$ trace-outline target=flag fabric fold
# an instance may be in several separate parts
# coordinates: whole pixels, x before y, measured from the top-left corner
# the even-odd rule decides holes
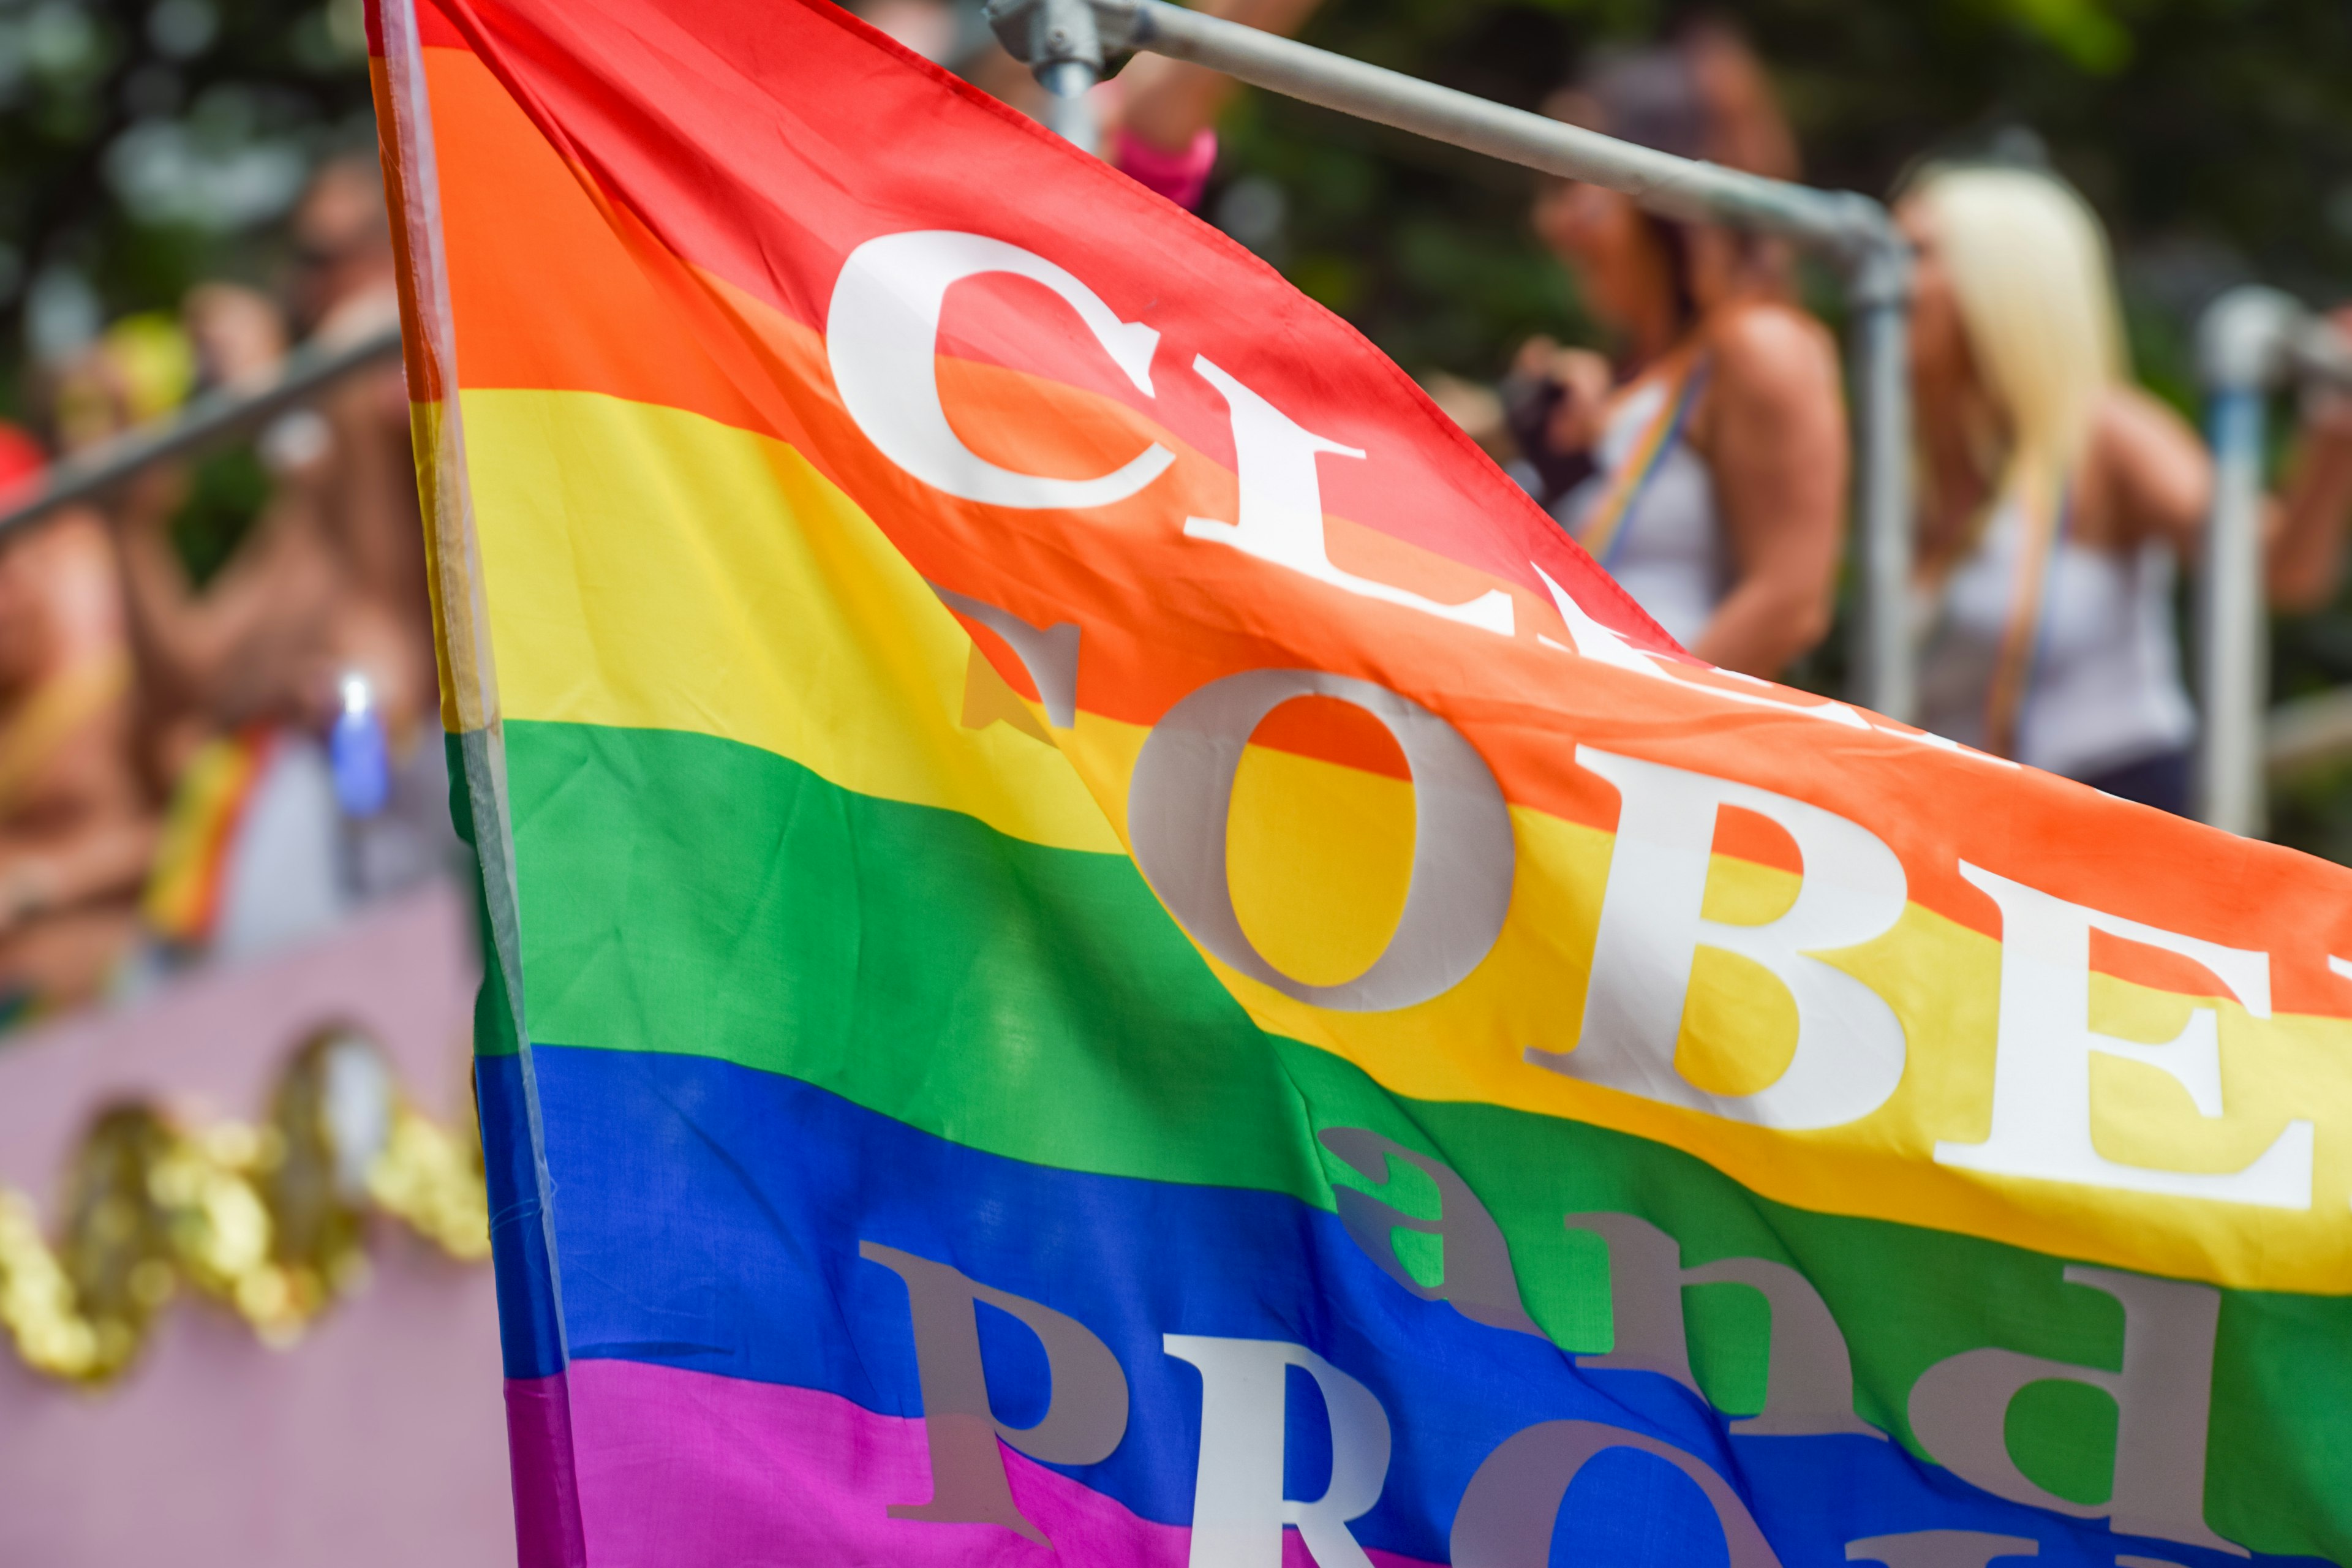
[[[1051,1563],[1530,1568],[1559,1560],[1974,1568],[2003,1557],[2198,1568],[2253,1556],[2352,1561],[2352,879],[2307,858],[2173,820],[1825,700],[1711,670],[1681,652],[1375,349],[1230,240],[817,0],[383,0],[370,13],[460,818],[479,853],[488,963],[477,1042],[526,1563]]]

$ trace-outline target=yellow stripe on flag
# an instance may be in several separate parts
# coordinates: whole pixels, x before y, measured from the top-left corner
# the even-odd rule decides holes
[[[1040,718],[1036,706],[971,669],[971,641],[858,508],[785,445],[682,412],[581,393],[470,391],[463,395],[503,696],[509,717],[698,731],[767,749],[856,793],[957,811],[1034,844],[1124,855],[1122,803],[1145,731],[1086,711],[1045,745],[1005,705]],[[1888,998],[1910,1037],[1909,1068],[1893,1098],[1864,1120],[1820,1132],[1779,1132],[1593,1087],[1526,1060],[1576,1047],[1612,835],[1518,805],[1513,910],[1491,954],[1465,982],[1422,1005],[1377,1014],[1318,1009],[1207,959],[1262,1027],[1345,1057],[1402,1096],[1506,1106],[1605,1126],[1687,1149],[1761,1194],[1810,1209],[1922,1225],[2122,1267],[2273,1289],[2337,1290],[2352,1234],[2352,1149],[2321,1139],[2312,1210],[2275,1211],[1981,1175],[1934,1163],[1936,1142],[1982,1140],[1990,1111],[2000,944],[1915,903],[1884,938],[1829,958]],[[1394,928],[1412,852],[1412,795],[1406,781],[1265,747],[1250,748],[1230,827],[1228,873],[1237,916],[1265,958],[1313,984],[1360,973]],[[2352,1022],[2290,1016],[2259,1019],[2220,1001],[2229,1116],[2209,1121],[2157,1070],[2115,1058],[2096,1063],[2095,1137],[2108,1157],[2181,1171],[2242,1166],[2292,1117],[2352,1126]],[[1678,1066],[1717,1093],[1745,1093],[1777,1077],[1793,1046],[1794,1014],[1780,982],[1747,960],[1708,948],[1696,958]],[[2192,998],[2095,975],[2091,1026],[2134,1039],[2169,1040],[2187,1023]],[[1711,918],[1758,923],[1784,909],[1795,887],[1790,873],[1717,855],[1707,893]],[[1116,828],[1081,776],[1115,805]]]
[[[2313,1207],[2294,1212],[1976,1173],[1935,1163],[1936,1142],[1982,1141],[1990,1117],[2000,943],[1916,903],[1875,942],[1826,956],[1888,999],[1909,1037],[1906,1072],[1892,1098],[1868,1118],[1818,1132],[1778,1131],[1591,1086],[1528,1062],[1526,1049],[1561,1054],[1576,1047],[1612,835],[1515,805],[1517,863],[1511,912],[1486,963],[1450,992],[1418,1006],[1378,1014],[1310,1006],[1203,954],[1262,1028],[1331,1051],[1408,1099],[1496,1104],[1607,1127],[1687,1150],[1761,1195],[1807,1209],[1938,1228],[2114,1266],[2260,1289],[2340,1292],[2352,1244],[2352,1147],[2323,1136],[2316,1146]],[[2093,1067],[2094,1139],[2106,1157],[2167,1170],[2226,1172],[2244,1166],[2296,1118],[2327,1128],[2352,1124],[2352,1022],[2285,1013],[2258,1020],[2233,1001],[2192,997],[2094,973],[2089,1026],[2128,1039],[2172,1040],[2200,1005],[2218,1009],[2229,1115],[2210,1121],[2159,1070],[2109,1057]],[[1269,770],[1259,807],[1373,847],[1330,882],[1318,884],[1243,861],[1240,852],[1264,826],[1242,819],[1247,792],[1237,790],[1228,866],[1235,908],[1264,956],[1316,983],[1366,953],[1366,933],[1400,908],[1374,826],[1399,820],[1411,786],[1400,780],[1255,747],[1250,762]],[[1761,967],[1720,949],[1701,948],[1695,962],[1676,1066],[1715,1093],[1748,1093],[1778,1077],[1794,1046],[1795,1016],[1785,988]],[[1783,911],[1796,892],[1793,874],[1720,854],[1713,858],[1705,911],[1709,918],[1755,924]],[[1145,738],[1139,728],[1084,715],[1061,742],[1088,776],[1127,780]]]
[[[586,393],[469,390],[462,394],[474,500],[479,514],[503,708],[510,718],[689,731],[761,746],[863,795],[959,811],[1013,837],[1054,847],[1118,853],[1123,847],[1062,754],[1008,724],[964,727],[970,637],[858,508],[786,445],[690,414]]]

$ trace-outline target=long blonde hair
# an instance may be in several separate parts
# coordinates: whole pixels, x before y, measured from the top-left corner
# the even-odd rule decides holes
[[[1980,375],[2009,421],[2011,443],[2002,487],[2062,487],[2084,451],[2102,399],[2129,374],[2108,245],[2097,217],[2077,194],[2056,178],[2027,169],[1980,166],[1930,171],[1914,189],[1934,221],[1937,242]]]

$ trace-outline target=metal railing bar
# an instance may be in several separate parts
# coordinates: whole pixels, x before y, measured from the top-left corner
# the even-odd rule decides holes
[[[1617,189],[1662,216],[1729,225],[1785,237],[1841,265],[1854,318],[1851,353],[1857,392],[1857,497],[1864,604],[1854,648],[1858,700],[1885,715],[1908,720],[1916,704],[1908,591],[1912,535],[1907,327],[1911,253],[1884,205],[1859,193],[1823,191],[1668,154],[1158,0],[990,0],[989,18],[999,37],[1061,100],[1075,97],[1099,78],[1108,58],[1128,48],[1148,49],[1213,68],[1251,85],[1550,174]]]
[[[149,423],[50,465],[37,479],[37,488],[0,501],[0,540],[63,507],[93,500],[147,468],[194,452],[263,422],[350,375],[399,355],[402,339],[396,323],[344,344],[295,349],[273,378],[261,384],[223,387],[202,395],[173,415]]]

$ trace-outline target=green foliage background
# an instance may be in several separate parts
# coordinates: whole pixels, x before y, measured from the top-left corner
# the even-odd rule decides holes
[[[1952,141],[2030,127],[2115,227],[2140,374],[2187,408],[2194,404],[2191,329],[2198,310],[2226,285],[2258,276],[2320,302],[2352,295],[2352,6],[2340,0],[1725,0],[1704,8],[1745,28],[1773,68],[1816,182],[1882,194],[1911,159]],[[135,309],[168,309],[200,277],[274,282],[282,262],[275,226],[303,166],[371,138],[359,0],[0,0],[0,412],[24,408],[20,371],[32,340]],[[1570,286],[1528,231],[1528,177],[1479,159],[1282,100],[1252,95],[1233,110],[1211,211],[1411,369],[1492,377],[1529,332],[1590,336]],[[1680,0],[1326,0],[1310,42],[1530,108],[1596,47],[1654,37],[1696,10]],[[2352,681],[2352,615],[2339,610],[2280,626],[2274,670],[2282,694]],[[2352,861],[2352,773],[2301,783],[2279,801],[2282,837]],[[1800,674],[1825,687],[1840,679],[1834,648]],[[248,487],[222,473],[220,505],[236,510]],[[1815,279],[1811,294],[1833,316],[1835,289]]]
[[[13,408],[29,335],[69,333],[85,301],[105,319],[132,310],[173,309],[189,284],[223,276],[266,285],[275,280],[279,261],[272,225],[292,200],[306,168],[327,152],[373,145],[361,0],[0,0],[0,357]]]

